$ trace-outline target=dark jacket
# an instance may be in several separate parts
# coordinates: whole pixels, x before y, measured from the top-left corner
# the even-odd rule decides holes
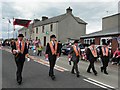
[[[72,57],[71,60],[74,60],[72,61],[79,59],[79,56],[76,56],[76,52],[75,54],[74,50],[72,46],[69,52],[69,55],[70,53]]]
[[[52,53],[49,43],[47,43],[46,50],[46,54],[48,54],[48,57],[52,56]],[[59,47],[59,45],[57,45],[57,53],[59,53],[60,52]]]
[[[100,47],[100,49],[99,54],[102,59],[103,56],[102,47]],[[110,57],[110,51],[108,51],[108,57]]]
[[[87,60],[96,60],[98,57],[94,57],[90,49],[91,48],[87,48],[86,55],[87,56]],[[98,56],[98,52],[97,55]]]
[[[17,59],[25,59],[25,55],[29,53],[28,52],[27,44],[25,42],[25,46],[23,54],[19,53],[18,55],[16,54],[12,54],[16,56],[14,57]],[[13,43],[15,44],[11,46],[12,48],[12,53],[15,48],[16,51],[16,43]]]

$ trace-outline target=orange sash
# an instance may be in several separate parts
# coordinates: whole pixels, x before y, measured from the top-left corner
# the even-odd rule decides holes
[[[22,53],[23,54],[25,46],[25,45],[24,41],[21,41],[22,47],[20,51],[20,46],[19,41],[16,41],[16,49]]]
[[[90,46],[90,49],[94,57],[97,57],[97,52],[95,48],[95,46],[93,51],[93,47]]]
[[[52,55],[56,54],[55,55],[57,54],[57,50],[58,44],[59,43],[55,42],[55,50],[52,43],[53,42],[49,42],[50,47],[52,52]]]
[[[105,47],[106,51],[106,53],[103,46],[102,49],[103,56],[108,56],[108,51],[109,51],[108,47]]]
[[[80,48],[78,48],[78,51],[75,45],[73,45],[73,49],[76,54],[76,56],[80,56]]]

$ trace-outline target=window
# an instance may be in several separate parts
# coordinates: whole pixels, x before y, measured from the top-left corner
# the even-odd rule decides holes
[[[36,34],[38,34],[38,26],[36,29]]]
[[[44,33],[44,26],[42,26],[42,33]]]
[[[51,24],[50,26],[50,30],[52,33],[53,29],[53,24]]]

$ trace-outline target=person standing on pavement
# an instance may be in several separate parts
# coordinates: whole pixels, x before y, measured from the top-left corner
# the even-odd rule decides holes
[[[59,56],[59,49],[58,42],[56,42],[56,36],[55,35],[51,35],[50,38],[51,40],[48,44],[47,42],[46,53],[45,58],[48,58],[50,66],[49,73],[49,75],[53,81],[55,78],[54,72],[54,68],[56,61],[56,60]]]
[[[113,60],[115,61],[112,61],[112,64],[116,62],[118,66],[119,64],[120,66],[120,48],[118,47],[114,53],[113,56]]]
[[[104,70],[104,74],[108,75],[107,69],[109,61],[109,54],[110,56],[108,45],[105,41],[105,39],[103,39],[102,42],[103,45],[100,50],[100,55],[102,60],[102,64],[101,71],[102,73]]]
[[[80,77],[80,73],[78,69],[78,65],[80,54],[80,49],[78,45],[78,40],[75,40],[74,43],[74,45],[72,46],[68,55],[68,58],[71,58],[72,63],[73,61],[73,66],[71,72],[73,74],[75,74],[74,69],[76,72],[76,76],[79,77]]]
[[[16,79],[18,84],[20,85],[22,82],[22,74],[23,66],[25,61],[25,57],[26,57],[30,56],[28,54],[27,44],[23,41],[23,36],[24,38],[23,34],[19,34],[18,39],[14,44],[12,47],[12,52],[15,57],[16,67],[17,65]]]
[[[95,47],[95,42],[91,42],[90,47],[89,46],[86,52],[87,57],[87,61],[88,59],[90,63],[88,68],[87,71],[88,73],[92,73],[90,71],[92,67],[92,71],[93,71],[95,76],[97,76],[97,71],[95,69],[94,63],[96,60],[98,56],[97,51]]]
[[[38,51],[37,56],[41,55],[39,56],[42,56],[42,50],[43,48],[41,44],[38,44],[37,47],[37,53]]]
[[[28,39],[26,40],[28,51],[30,47],[30,43]]]

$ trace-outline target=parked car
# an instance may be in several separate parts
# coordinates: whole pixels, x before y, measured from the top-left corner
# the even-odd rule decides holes
[[[71,47],[71,45],[67,44],[63,44],[62,49],[63,56],[64,55],[68,55]]]

